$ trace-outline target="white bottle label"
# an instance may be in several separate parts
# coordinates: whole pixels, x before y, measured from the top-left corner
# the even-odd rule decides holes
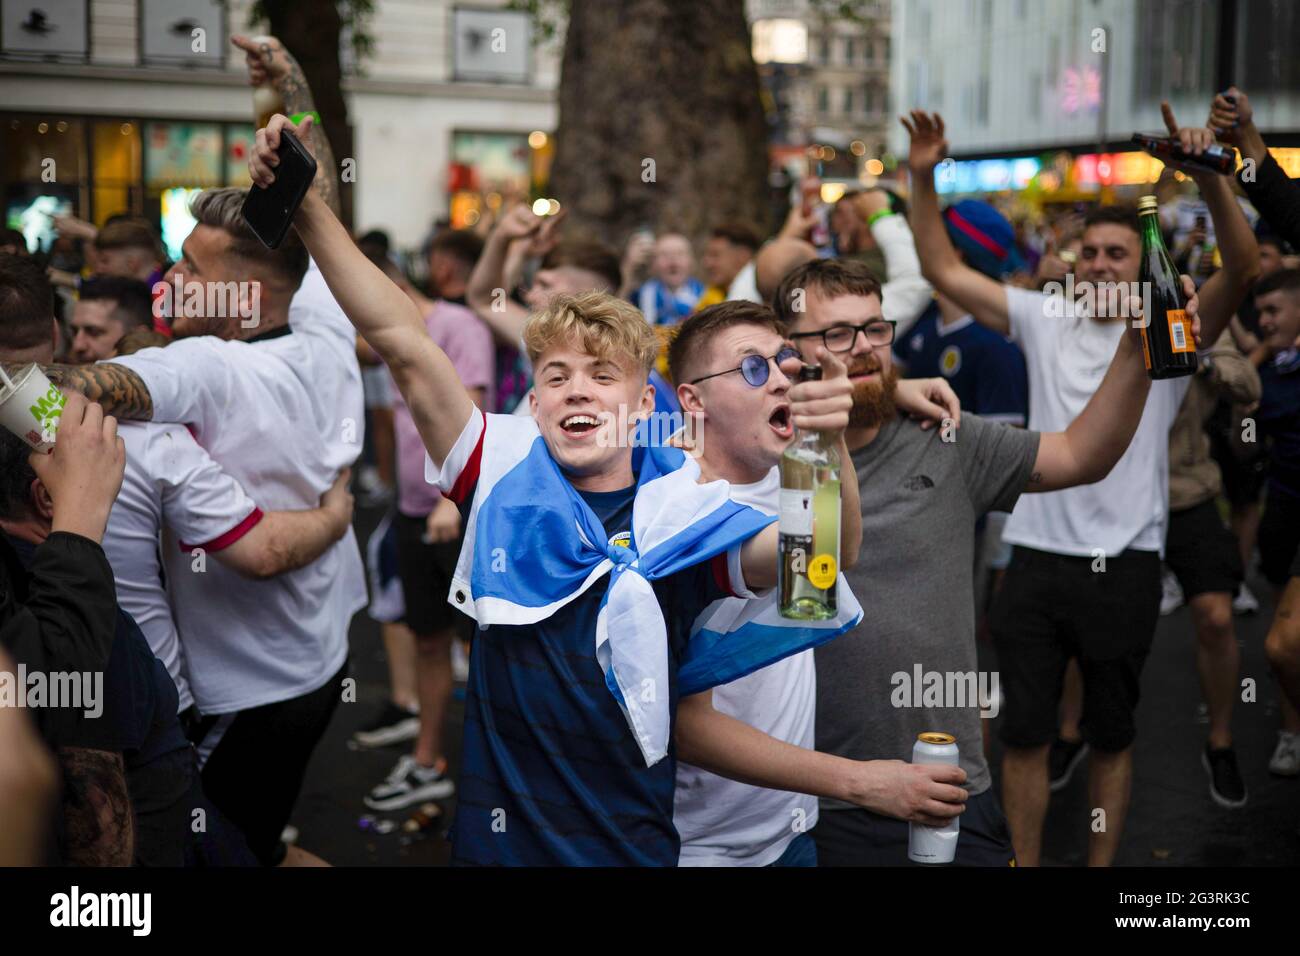
[[[781,488],[778,532],[783,535],[800,536],[811,536],[813,532],[813,492],[809,490],[796,490]]]

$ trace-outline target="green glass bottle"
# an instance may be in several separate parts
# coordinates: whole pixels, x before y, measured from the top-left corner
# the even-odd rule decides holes
[[[779,561],[778,570],[779,610],[782,617],[805,620],[832,619],[836,613],[836,583],[840,560],[840,458],[835,448],[827,444],[821,433],[800,430],[784,453],[780,463]],[[819,380],[822,373],[820,366],[806,366],[800,372],[800,381]]]
[[[1140,279],[1144,302],[1151,308],[1146,325],[1141,331],[1144,357],[1149,376],[1154,380],[1173,378],[1194,374],[1197,368],[1196,344],[1192,332],[1192,323],[1185,310],[1186,304],[1179,276],[1165,245],[1160,227],[1157,200],[1153,195],[1140,198],[1138,205],[1142,240]]]

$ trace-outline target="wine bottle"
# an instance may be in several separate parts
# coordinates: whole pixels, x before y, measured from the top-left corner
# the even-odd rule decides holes
[[[1237,159],[1236,151],[1231,147],[1215,143],[1210,145],[1199,155],[1185,152],[1176,138],[1151,136],[1134,132],[1132,142],[1140,148],[1170,166],[1187,171],[1203,170],[1229,176],[1235,172]]]
[[[820,432],[800,430],[783,455],[780,465],[779,559],[778,570],[779,610],[782,617],[805,620],[831,619],[836,613],[836,587],[840,558],[840,457]],[[799,376],[800,381],[820,380],[822,373],[821,367],[805,365]]]
[[[1149,307],[1146,324],[1141,330],[1144,360],[1150,378],[1158,380],[1193,374],[1197,368],[1196,344],[1192,332],[1192,323],[1185,313],[1186,304],[1179,276],[1165,245],[1160,227],[1157,200],[1154,196],[1145,196],[1138,201],[1139,215],[1142,232],[1142,252],[1139,277],[1144,301]]]

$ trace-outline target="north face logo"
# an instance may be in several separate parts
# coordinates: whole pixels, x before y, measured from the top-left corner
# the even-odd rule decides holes
[[[911,491],[916,491],[928,489],[934,487],[934,483],[930,477],[922,474],[912,476],[904,480],[902,484],[905,489]]]

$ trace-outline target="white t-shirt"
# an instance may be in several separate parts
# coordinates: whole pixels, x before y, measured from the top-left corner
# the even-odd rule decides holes
[[[1168,435],[1192,378],[1153,381],[1138,429],[1126,451],[1106,478],[1100,482],[1047,493],[1022,495],[1004,529],[1003,541],[1062,555],[1092,556],[1097,548],[1110,558],[1129,548],[1163,553],[1168,509]],[[1100,322],[1076,313],[1073,302],[1022,289],[1006,287],[1012,339],[1022,348],[1027,363],[1029,390],[1029,430],[1041,432],[1063,432],[1083,410],[1101,384],[1127,325],[1121,321]]]
[[[679,761],[674,798],[674,824],[681,838],[679,866],[765,866],[777,860],[796,836],[813,828],[819,815],[817,797],[743,784]],[[713,688],[712,697],[714,708],[775,738],[810,750],[815,747],[816,673],[812,649],[787,658],[730,683]],[[769,514],[777,514],[779,501],[779,473],[775,467],[761,483],[733,486],[733,498]]]
[[[194,703],[189,685],[184,654],[168,600],[159,557],[164,546],[161,534],[164,523],[180,542],[212,552],[230,546],[255,525],[263,515],[236,480],[223,472],[182,425],[121,421],[118,431],[125,445],[126,465],[121,490],[112,507],[103,541],[104,550],[113,569],[119,606],[136,621],[157,658],[164,663],[178,690],[180,712]]]
[[[156,420],[190,424],[198,443],[266,510],[314,509],[341,469],[354,463],[363,445],[364,411],[360,371],[355,355],[355,333],[313,262],[289,307],[289,334],[251,343],[201,336],[114,360],[135,370],[150,390]],[[165,558],[174,615],[184,643],[195,701],[203,714],[227,713],[290,699],[320,688],[344,664],[350,618],[366,603],[364,569],[352,529],[309,566],[265,581],[252,581],[210,559],[198,573],[189,554],[167,548]]]

